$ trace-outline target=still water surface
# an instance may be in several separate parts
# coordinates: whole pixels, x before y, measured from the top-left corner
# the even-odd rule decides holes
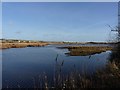
[[[109,57],[110,51],[104,52],[100,53],[102,54],[97,54],[90,56],[92,57],[86,56],[66,56],[65,53],[69,51],[66,49],[60,49],[56,48],[60,45],[47,45],[49,46],[41,47],[35,47],[19,48],[15,48],[3,50],[2,55],[2,76],[3,74],[2,80],[3,88],[10,87],[18,87],[19,84],[22,87],[26,87],[26,88],[30,87],[34,87],[33,84],[33,78],[43,74],[45,72],[48,77],[49,82],[53,81],[53,78],[55,73],[56,63],[55,59],[58,53],[58,57],[57,62],[60,63],[64,62],[62,68],[62,73],[63,75],[67,75],[75,68],[80,74],[84,74],[86,72],[88,75],[93,73],[97,70],[104,68],[107,62],[107,58]]]

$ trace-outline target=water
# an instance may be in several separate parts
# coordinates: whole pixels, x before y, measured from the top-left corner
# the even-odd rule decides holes
[[[18,87],[20,84],[20,87],[26,87],[26,88],[30,87],[34,87],[33,82],[34,78],[36,78],[40,75],[42,75],[45,73],[48,77],[49,82],[53,81],[53,79],[55,72],[56,67],[56,63],[55,59],[58,53],[58,57],[57,61],[59,65],[60,64],[63,62],[62,70],[61,70],[63,75],[68,75],[74,68],[79,71],[80,75],[81,74],[87,73],[88,75],[93,73],[100,69],[104,68],[106,64],[110,53],[109,51],[98,54],[92,55],[90,59],[89,56],[66,56],[65,53],[69,51],[66,49],[59,49],[55,47],[59,47],[59,45],[47,45],[49,46],[41,47],[35,47],[19,48],[15,48],[3,50],[2,55],[3,55],[2,60],[2,73],[3,77],[2,78],[2,82],[3,88],[9,87],[13,88],[14,87]]]
[[[0,51],[0,89],[2,89],[2,51]]]

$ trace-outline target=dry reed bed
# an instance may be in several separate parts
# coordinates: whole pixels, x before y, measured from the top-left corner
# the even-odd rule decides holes
[[[49,45],[46,43],[4,43],[0,44],[0,49],[4,49],[13,48],[18,48],[31,47],[39,47]]]
[[[70,52],[66,53],[67,55],[74,56],[83,56],[90,55],[103,52],[110,50],[112,50],[112,47],[106,46],[70,46],[66,47],[59,47],[62,49],[68,49],[69,51]]]

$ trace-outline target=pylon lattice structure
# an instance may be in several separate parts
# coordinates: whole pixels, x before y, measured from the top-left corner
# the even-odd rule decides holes
[[[118,3],[118,28],[114,30],[110,30],[113,31],[119,32],[118,33],[118,37],[117,38],[119,43],[120,41],[120,0]]]
[[[120,0],[118,3],[118,42],[120,42]]]

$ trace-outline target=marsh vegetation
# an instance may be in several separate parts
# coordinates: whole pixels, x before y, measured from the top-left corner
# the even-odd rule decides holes
[[[68,46],[66,47],[58,47],[61,49],[68,49],[69,51],[68,53],[64,53],[67,55],[74,56],[84,56],[91,55],[98,54],[102,52],[111,51],[112,49],[112,47],[108,46]]]

